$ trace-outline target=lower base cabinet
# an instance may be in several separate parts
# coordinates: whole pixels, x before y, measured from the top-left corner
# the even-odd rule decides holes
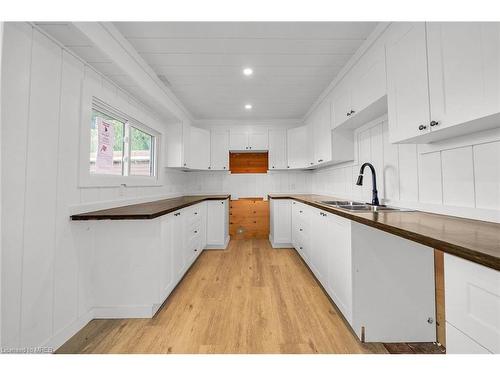
[[[434,280],[434,257],[433,249],[352,221],[331,213],[291,200],[291,242],[353,329],[360,340],[367,342],[434,342],[436,338]],[[287,224],[288,220],[284,214],[273,216],[274,229]]]
[[[202,202],[151,220],[129,220],[103,221],[95,225],[95,262],[92,266],[93,273],[92,278],[93,282],[94,308],[96,318],[149,318],[153,316],[203,250],[207,248],[224,248],[229,240],[228,217],[227,211],[228,199]]]
[[[500,354],[500,272],[496,270],[459,258],[449,254],[445,254],[444,261],[445,287],[446,344],[447,353],[457,354],[466,353],[491,353]]]

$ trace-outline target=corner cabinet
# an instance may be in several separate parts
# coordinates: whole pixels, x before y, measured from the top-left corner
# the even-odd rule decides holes
[[[229,242],[229,199],[223,200],[211,200],[207,201],[207,214],[206,249],[225,249]]]
[[[500,23],[447,22],[413,23],[404,22],[391,24],[386,44],[388,100],[389,132],[390,142],[431,142],[499,126],[500,116]]]

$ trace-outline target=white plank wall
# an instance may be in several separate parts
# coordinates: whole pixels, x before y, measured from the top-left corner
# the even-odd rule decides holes
[[[1,347],[30,347],[44,345],[59,345],[86,323],[93,303],[88,286],[91,281],[90,271],[93,259],[92,223],[70,223],[70,211],[80,204],[108,204],[112,201],[174,195],[186,192],[188,180],[185,173],[173,171],[165,172],[160,159],[159,175],[162,186],[125,188],[78,188],[78,174],[79,134],[83,83],[91,81],[105,96],[119,96],[129,107],[130,113],[143,112],[152,123],[148,125],[165,134],[167,128],[158,117],[122,90],[93,71],[37,30],[25,23],[6,23],[4,31],[4,50],[9,50],[2,60],[2,136],[1,140],[2,182],[2,276]]]
[[[355,185],[361,163],[368,161],[373,163],[376,169],[379,195],[387,204],[470,218],[500,222],[500,128],[427,145],[402,144],[398,145],[389,143],[387,121],[384,117],[363,126],[355,131],[357,158],[355,162],[318,170],[313,173],[312,193],[333,195],[342,198],[371,201],[371,177],[369,169],[365,171],[364,185],[361,189]]]

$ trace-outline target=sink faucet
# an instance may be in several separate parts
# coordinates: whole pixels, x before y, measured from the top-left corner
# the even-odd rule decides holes
[[[381,205],[379,203],[378,194],[376,186],[376,173],[375,169],[371,163],[365,162],[367,163],[362,164],[362,165],[360,169],[360,173],[357,180],[356,185],[361,186],[363,185],[363,175],[365,167],[369,167],[371,171],[372,177],[372,205],[377,206]]]

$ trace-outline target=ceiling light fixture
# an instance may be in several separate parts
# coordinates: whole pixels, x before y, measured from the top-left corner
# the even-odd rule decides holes
[[[251,105],[253,104],[245,104],[245,106],[244,106],[246,110],[251,110],[253,106]]]
[[[251,68],[244,68],[243,70],[243,74],[246,76],[251,76],[253,73],[253,69]]]

